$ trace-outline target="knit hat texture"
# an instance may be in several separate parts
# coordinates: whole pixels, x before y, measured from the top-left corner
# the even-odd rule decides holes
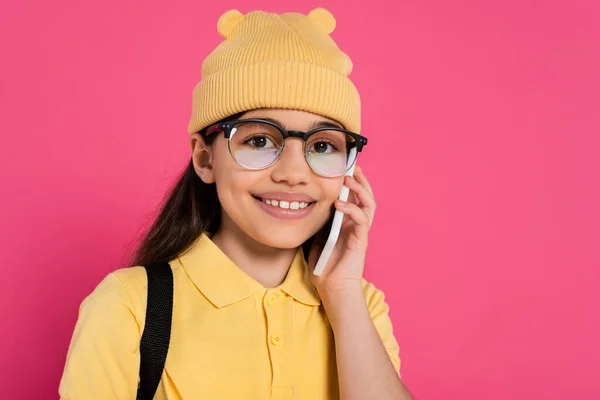
[[[227,11],[218,19],[217,30],[224,39],[202,64],[201,79],[195,86],[192,96],[192,113],[188,128],[190,135],[222,119],[237,113],[259,108],[281,108],[307,111],[336,120],[349,130],[360,133],[360,98],[358,92],[348,76],[352,70],[352,61],[336,44],[330,36],[337,23],[330,12],[318,7],[305,15],[298,13],[275,14],[262,11],[253,11],[244,15],[236,10]]]

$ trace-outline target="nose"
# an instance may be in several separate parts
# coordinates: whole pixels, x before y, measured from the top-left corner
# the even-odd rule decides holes
[[[286,141],[284,150],[279,159],[272,167],[272,179],[276,182],[281,183],[285,183],[291,186],[307,183],[310,178],[311,170],[304,156],[304,141],[299,138],[288,138]]]

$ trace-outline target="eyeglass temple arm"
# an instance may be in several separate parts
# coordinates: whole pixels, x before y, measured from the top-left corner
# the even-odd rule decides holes
[[[220,123],[218,123],[208,128],[205,132],[204,136],[208,136],[218,132],[222,130],[223,128],[222,124]]]

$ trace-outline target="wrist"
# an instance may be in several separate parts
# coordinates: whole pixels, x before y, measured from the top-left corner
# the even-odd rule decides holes
[[[341,283],[323,285],[317,288],[320,296],[324,303],[330,304],[343,303],[345,299],[351,299],[359,297],[364,297],[364,294],[361,280],[356,280],[352,279]]]
[[[341,289],[326,291],[320,294],[324,309],[333,328],[337,324],[344,324],[348,320],[353,320],[360,316],[360,314],[366,312],[368,315],[368,309],[361,283],[354,285],[347,286]]]

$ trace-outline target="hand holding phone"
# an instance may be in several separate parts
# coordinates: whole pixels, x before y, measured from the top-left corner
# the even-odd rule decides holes
[[[344,214],[340,211],[336,209],[333,219],[330,233],[313,271],[314,275],[320,276],[332,253],[340,233]],[[347,201],[349,193],[349,188],[343,185],[339,195],[338,200]],[[356,163],[356,158],[354,163],[345,175],[348,176],[353,176]],[[352,150],[356,152],[356,148]]]

